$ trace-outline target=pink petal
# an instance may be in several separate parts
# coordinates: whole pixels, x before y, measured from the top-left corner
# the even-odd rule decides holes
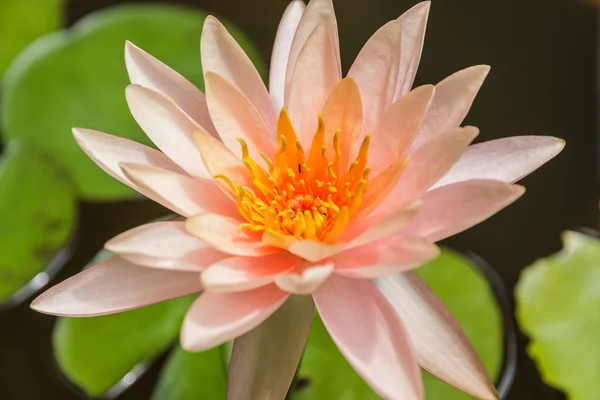
[[[349,241],[345,248],[353,248],[377,241],[400,231],[417,216],[422,204],[419,200],[404,205],[393,212],[385,215],[381,214],[368,217],[352,226],[342,237],[342,241]]]
[[[404,229],[403,234],[418,236],[434,242],[438,241],[463,231],[483,221],[507,206],[521,196],[526,191],[523,187],[490,180],[470,180],[444,186],[428,192],[423,198],[423,206],[417,217]]]
[[[201,90],[181,75],[166,65],[133,44],[127,40],[125,50],[125,60],[131,83],[146,87],[160,93],[171,100],[176,104],[188,115],[212,134],[216,133],[207,109],[205,97]]]
[[[97,316],[131,310],[155,303],[202,291],[198,272],[169,271],[136,266],[118,257],[115,257],[87,269],[49,289],[34,300],[31,305],[33,309],[40,312],[59,316],[80,317]]]
[[[213,137],[208,133],[202,130],[198,130],[193,133],[196,144],[202,159],[208,171],[212,177],[224,176],[231,180],[234,185],[243,185],[253,187],[249,177],[248,172],[241,160],[237,157],[221,142]],[[237,197],[232,193],[232,189],[228,186],[220,179],[215,179],[219,187],[223,190],[225,194],[234,199]]]
[[[519,180],[535,170],[561,152],[565,145],[564,141],[558,138],[543,136],[518,136],[499,139],[473,145],[468,148],[453,167],[434,187],[438,187],[457,182],[474,179],[490,179],[511,183]]]
[[[170,100],[159,93],[147,88],[137,85],[129,85],[126,91],[126,97],[131,112],[136,121],[156,146],[175,162],[194,177],[201,178],[211,178],[194,143],[193,132],[202,128]]]
[[[214,181],[205,179],[194,179],[190,177],[163,169],[140,164],[122,163],[121,166],[125,174],[139,187],[148,193],[152,193],[154,198],[159,198],[161,204],[183,216],[190,216],[203,213],[213,213],[232,217],[239,215],[237,208],[219,189]]]
[[[448,77],[436,85],[436,92],[429,110],[425,119],[413,144],[412,151],[425,143],[433,137],[460,126],[467,114],[478,92],[490,69],[488,65],[481,65],[464,69]]]
[[[377,209],[380,212],[386,213],[409,201],[419,198],[451,169],[472,141],[478,135],[479,129],[472,127],[456,128],[456,129],[437,136],[421,147],[412,155],[400,179],[395,183],[394,187]]]
[[[238,256],[257,257],[269,255],[280,251],[280,249],[262,243],[259,234],[253,232],[239,231],[239,227],[242,222],[238,220],[213,214],[202,214],[187,219],[185,223],[185,227],[188,232],[204,241],[224,253]]]
[[[213,292],[242,291],[253,289],[273,282],[277,276],[286,272],[296,267],[301,261],[301,259],[285,251],[283,251],[263,257],[233,257],[221,260],[212,265],[202,274],[201,279],[206,290]]]
[[[221,23],[215,17],[209,16],[205,20],[201,38],[201,50],[203,69],[205,74],[210,71],[217,73],[238,87],[257,109],[270,131],[275,132],[278,115],[275,110],[268,92],[256,68],[240,46]]]
[[[424,369],[458,389],[478,399],[487,400],[497,400],[498,396],[485,368],[458,323],[441,301],[417,276],[411,272],[378,279],[375,284],[381,290],[393,306],[405,325],[416,352],[419,363]]]
[[[196,300],[189,310],[184,320],[181,333],[181,346],[188,351],[200,351],[212,348],[246,333],[260,324],[278,309],[284,302],[288,298],[289,294],[279,290],[274,284],[249,291],[232,293],[205,293]]]
[[[391,305],[373,284],[366,280],[354,280],[333,275],[313,296],[316,306],[325,326],[339,349],[354,368],[379,395],[389,400],[422,400],[423,391],[420,371],[407,334],[401,321]]]
[[[393,236],[371,244],[365,245],[342,252],[329,260],[335,265],[335,273],[341,275],[353,278],[371,279],[406,271],[417,267],[439,256],[439,249],[428,241],[415,237],[403,237]]]
[[[398,19],[402,28],[400,65],[400,69],[394,102],[406,94],[412,87],[417,71],[422,51],[424,38],[430,6],[430,1],[425,1],[416,5],[407,11],[401,16]]]
[[[257,110],[246,96],[232,84],[224,78],[212,72],[205,73],[206,94],[209,110],[214,123],[222,141],[238,157],[242,158],[242,148],[237,139],[242,139],[247,143],[251,156],[255,159],[260,160],[260,152],[267,154],[274,154],[277,145],[276,136],[266,125]]]
[[[334,160],[335,154],[332,144],[336,130],[340,130],[339,146],[341,151],[342,157],[340,164],[340,171],[346,171],[350,163],[350,157],[354,157],[358,148],[358,143],[362,130],[362,119],[363,109],[360,91],[355,81],[351,78],[345,78],[337,84],[329,96],[323,108],[322,113],[325,123],[325,141],[328,145],[328,156],[330,160]]]
[[[335,86],[341,79],[340,71],[336,68],[334,47],[330,36],[324,25],[318,25],[308,38],[298,57],[286,94],[286,106],[297,133],[303,145],[309,148],[317,128],[318,114],[322,110],[329,95]]]
[[[129,186],[155,201],[160,202],[160,198],[140,187],[129,179],[123,172],[120,166],[121,162],[130,162],[143,165],[153,166],[178,173],[184,173],[182,169],[164,154],[159,151],[130,140],[100,132],[81,128],[74,128],[73,133],[75,138],[82,149],[96,164],[113,177]]]
[[[283,106],[284,102],[286,71],[292,43],[295,34],[299,23],[306,7],[302,0],[293,0],[286,9],[283,15],[276,34],[270,65],[269,82],[269,91],[276,110],[280,110]]]
[[[150,223],[140,226],[120,234],[107,242],[105,248],[122,258],[132,263],[142,266],[165,269],[199,271],[228,256],[218,251],[187,232],[183,221],[166,221]]]
[[[279,288],[288,292],[300,295],[305,295],[313,293],[316,290],[330,277],[334,269],[334,265],[329,262],[324,262],[319,264],[312,264],[306,263],[298,267],[294,270],[276,277],[275,282]]]
[[[376,32],[363,47],[349,71],[348,76],[353,78],[358,84],[364,103],[370,105],[365,108],[363,128],[365,132],[372,132],[387,109],[392,103],[398,81],[400,64],[400,45],[402,28],[398,21],[390,21]]]
[[[297,28],[291,45],[286,72],[286,81],[285,98],[288,98],[293,73],[294,73],[299,56],[309,38],[318,25],[323,25],[331,38],[332,51],[334,59],[334,67],[337,72],[337,76],[341,78],[341,65],[340,50],[337,23],[334,11],[332,0],[311,0],[302,16]]]
[[[415,89],[388,108],[379,122],[373,133],[369,150],[369,165],[373,167],[374,172],[380,172],[386,167],[405,156],[430,106],[435,90],[432,85],[426,85]]]
[[[237,338],[234,342],[229,371],[229,381],[227,393],[227,400],[269,399],[276,400],[285,398],[299,363],[310,330],[314,309],[311,297],[307,296],[291,296],[273,315],[260,325],[251,331]]]

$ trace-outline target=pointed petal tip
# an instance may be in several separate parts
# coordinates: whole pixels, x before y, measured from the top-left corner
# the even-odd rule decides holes
[[[141,50],[140,48],[130,41],[126,39],[125,44],[125,50],[126,54],[137,51]]]
[[[516,197],[517,198],[521,196],[526,192],[526,188],[524,186],[520,185],[513,185],[515,184],[511,185],[512,190]]]
[[[213,15],[209,15],[205,18],[202,33],[202,37],[207,29],[214,29],[215,27],[220,28],[218,27],[223,27],[222,23],[220,22],[218,18]]]
[[[71,130],[72,133],[77,142],[80,142],[80,140],[83,140],[86,135],[86,133],[87,129],[83,128],[73,127]]]
[[[418,12],[423,13],[426,15],[429,13],[431,5],[431,0],[427,0],[420,2],[407,11],[407,13],[412,11],[413,12]]]
[[[463,69],[464,73],[468,73],[473,75],[474,76],[479,76],[476,78],[474,78],[474,80],[479,82],[483,82],[489,73],[491,69],[491,66],[486,64],[479,64],[481,65],[476,65]],[[460,72],[462,71],[457,71]]]

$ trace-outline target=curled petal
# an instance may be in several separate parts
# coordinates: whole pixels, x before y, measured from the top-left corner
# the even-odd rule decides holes
[[[31,308],[39,312],[58,316],[81,317],[98,316],[131,310],[152,304],[202,291],[198,272],[171,271],[135,266],[117,256],[87,269],[51,288],[36,298],[31,304]]]
[[[279,248],[267,245],[261,242],[259,235],[253,232],[240,231],[239,227],[242,221],[214,214],[201,214],[187,219],[185,223],[185,227],[188,232],[214,247],[214,248],[227,254],[238,256],[257,257],[269,255],[280,251]]]
[[[183,323],[181,334],[181,346],[188,351],[200,351],[212,348],[244,334],[259,325],[278,309],[290,295],[278,289],[274,284],[249,291],[230,293],[205,293],[198,298],[188,311]]]
[[[293,38],[294,38],[298,25],[306,7],[305,3],[301,0],[293,0],[285,10],[278,28],[274,44],[271,58],[269,78],[269,91],[276,110],[280,110],[283,106],[284,102],[286,72]]]
[[[311,296],[290,296],[286,302],[272,315],[263,323],[251,331],[237,338],[234,342],[229,371],[228,400],[269,399],[275,400],[282,399],[286,396],[304,349],[312,321],[314,308]]]
[[[151,223],[140,226],[120,234],[107,242],[105,248],[122,258],[132,263],[142,266],[165,269],[199,271],[218,261],[229,256],[218,251],[187,232],[183,221],[165,221]]]
[[[176,104],[188,115],[212,134],[216,133],[207,109],[205,96],[200,89],[178,73],[163,63],[128,41],[127,40],[125,50],[125,56],[126,64],[131,83],[146,87],[160,93],[171,100]]]
[[[201,38],[201,50],[203,69],[205,74],[210,71],[218,74],[234,84],[251,102],[258,111],[271,132],[275,132],[277,116],[268,92],[259,74],[252,62],[243,50],[222,24],[212,16],[208,16],[205,20]]]
[[[420,371],[405,329],[400,319],[393,308],[380,291],[369,280],[343,278],[338,276],[333,276],[312,295],[318,311],[326,328],[339,349],[354,368],[379,395],[387,399],[396,400],[422,400],[423,392]]]
[[[393,306],[404,323],[416,352],[419,363],[423,368],[437,377],[464,392],[478,399],[487,400],[498,400],[496,390],[481,361],[458,323],[441,301],[417,276],[409,272],[379,279],[374,282]]]
[[[535,170],[561,152],[565,145],[564,140],[552,137],[540,136],[519,136],[499,139],[476,144],[469,146],[458,161],[452,168],[433,188],[462,181],[476,179],[489,179],[512,183],[521,179]]]

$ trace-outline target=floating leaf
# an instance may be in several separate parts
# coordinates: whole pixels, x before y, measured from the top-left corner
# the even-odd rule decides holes
[[[420,268],[416,271],[442,300],[460,323],[492,376],[496,376],[501,365],[502,357],[502,330],[500,313],[489,284],[468,259],[448,249],[444,249],[439,258]],[[304,400],[374,400],[379,398],[352,368],[337,349],[325,329],[320,319],[315,316],[300,371],[300,378],[306,381],[305,387],[296,394],[295,399]],[[427,400],[465,400],[471,398],[424,372],[424,381]]]
[[[52,259],[67,242],[76,222],[76,203],[72,187],[68,177],[52,158],[19,141],[11,141],[0,160],[0,300],[7,298],[28,282],[45,268]]]
[[[152,397],[153,400],[178,400],[201,399],[225,399],[227,388],[227,375],[224,368],[223,351],[222,346],[198,353],[190,353],[177,346],[170,355],[164,367]]]
[[[535,360],[544,380],[549,384],[565,391],[571,400],[597,400],[600,387],[598,368],[600,353],[597,340],[600,334],[600,240],[575,232],[566,232],[563,236],[564,248],[559,253],[538,261],[523,271],[515,292],[517,303],[517,319],[522,329],[531,339],[528,349],[529,355]]]
[[[87,318],[59,318],[53,333],[54,352],[60,368],[71,381],[92,396],[98,396],[106,392],[120,381],[128,372],[141,363],[150,361],[168,348],[177,338],[184,315],[195,296],[189,296],[160,303],[135,310],[111,315]]]
[[[126,137],[146,144],[150,143],[129,113],[125,99],[124,91],[129,82],[123,57],[125,41],[129,40],[164,62],[202,88],[203,81],[199,52],[199,39],[206,14],[198,10],[172,5],[122,5],[121,6],[94,14],[84,19],[67,31],[56,32],[35,42],[18,57],[6,74],[4,100],[2,104],[3,129],[6,138],[22,138],[49,152],[65,163],[81,196],[91,200],[113,200],[131,196],[133,191],[103,172],[79,149],[71,133],[71,127],[84,127]],[[240,32],[229,26],[233,34],[255,62],[259,59],[256,51]]]
[[[63,0],[2,0],[0,3],[0,76],[3,75],[8,65],[17,54],[31,42],[35,39],[58,28],[62,22],[62,14]]]

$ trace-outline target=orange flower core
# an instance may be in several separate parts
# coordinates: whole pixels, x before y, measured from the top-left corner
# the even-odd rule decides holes
[[[256,190],[243,186],[236,187],[226,176],[218,175],[214,177],[225,181],[237,197],[237,206],[240,214],[248,221],[239,227],[253,231],[269,231],[301,239],[330,240],[344,231],[352,217],[361,206],[371,169],[367,164],[368,153],[370,142],[370,134],[365,137],[355,159],[346,171],[342,171],[342,151],[340,145],[341,129],[334,133],[332,143],[334,156],[329,160],[325,141],[326,133],[323,117],[319,114],[318,127],[307,157],[289,117],[284,107],[280,114],[277,127],[278,141],[278,148],[272,161],[266,154],[260,154],[268,166],[268,171],[258,165],[249,155],[248,147],[245,141],[238,139],[242,149],[242,159]]]

